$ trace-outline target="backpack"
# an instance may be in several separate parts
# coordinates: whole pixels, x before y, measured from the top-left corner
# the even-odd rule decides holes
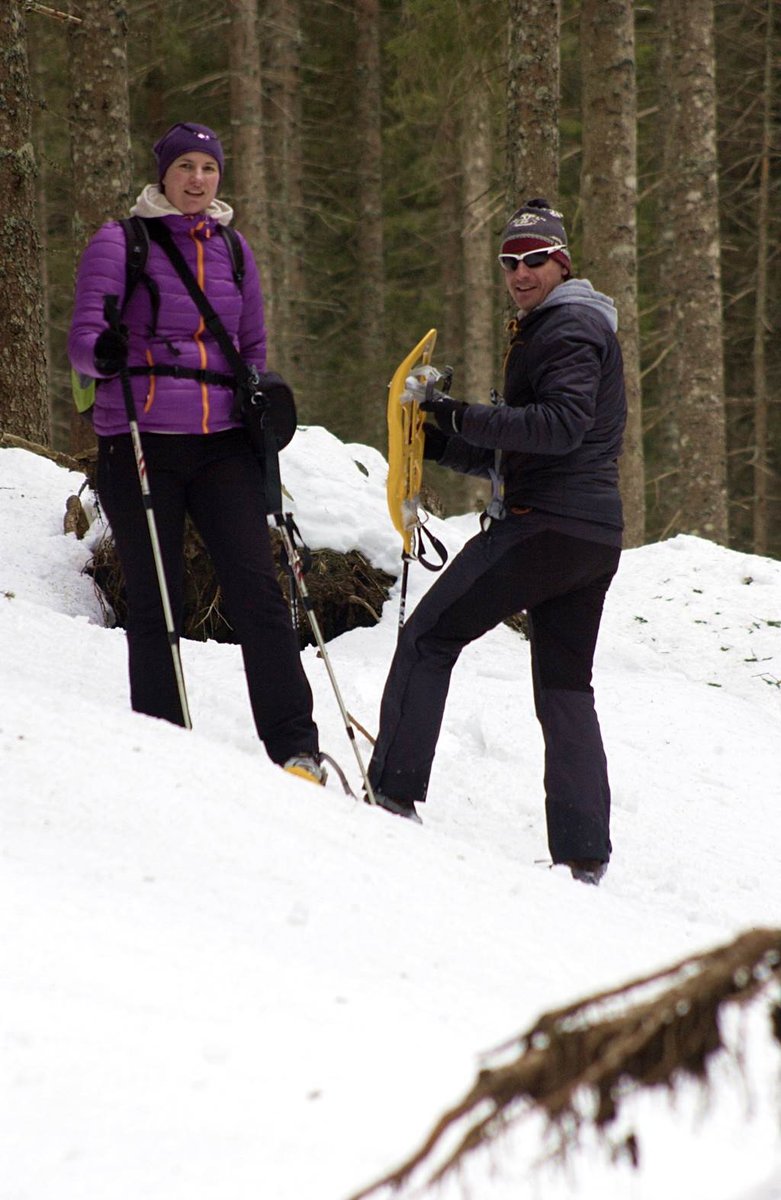
[[[156,332],[160,301],[159,290],[155,281],[144,273],[150,245],[150,236],[146,219],[136,216],[120,219],[126,243],[125,287],[121,313],[125,309],[137,285],[142,282],[149,293],[152,313],[151,334]],[[79,413],[87,413],[95,402],[95,387],[103,380],[79,372],[71,368],[71,388],[74,404]],[[240,238],[234,229],[220,224],[217,228],[227,247],[234,279],[237,285],[241,289],[244,277],[244,254]]]

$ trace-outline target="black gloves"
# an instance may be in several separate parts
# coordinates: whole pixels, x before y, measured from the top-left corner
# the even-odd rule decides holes
[[[449,440],[449,435],[443,432],[434,424],[427,422],[423,424],[424,448],[423,459],[432,461],[439,462],[444,454]]]
[[[453,399],[446,394],[452,379],[452,368],[446,368],[443,374],[427,364],[406,378],[404,398],[417,401],[420,411],[433,414],[437,428],[429,424],[424,425],[426,444],[423,458],[438,459],[444,452],[444,443],[437,443],[432,436],[438,432],[441,437],[460,433],[464,414],[469,407],[467,402]],[[445,390],[439,390],[434,386],[439,381]]]
[[[118,330],[110,328],[104,330],[99,336],[95,344],[93,356],[96,369],[101,375],[108,376],[116,375],[127,365],[128,357],[128,332],[126,326],[120,326]]]
[[[439,429],[446,434],[460,433],[464,414],[469,407],[467,402],[454,399],[434,389],[426,388],[426,398],[420,402],[419,406],[422,411],[432,413]]]

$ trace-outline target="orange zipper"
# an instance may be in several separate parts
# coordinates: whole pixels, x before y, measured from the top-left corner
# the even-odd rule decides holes
[[[195,236],[204,226],[205,222],[201,222],[189,231],[196,248],[196,279],[201,290],[205,291],[205,267],[203,242]],[[199,315],[199,323],[194,335],[194,339],[198,347],[200,364],[202,369],[206,369],[208,361],[207,350],[202,338],[206,328],[203,317]],[[200,384],[202,404],[202,432],[205,434],[209,432],[209,426],[210,406],[208,385],[204,382]]]

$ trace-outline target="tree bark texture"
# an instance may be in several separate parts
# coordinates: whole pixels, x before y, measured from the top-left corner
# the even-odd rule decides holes
[[[32,142],[31,97],[23,4],[17,0],[6,0],[0,8],[0,212],[0,429],[45,445],[50,441],[42,253],[36,221],[36,165]]]
[[[681,506],[680,438],[678,426],[677,398],[680,392],[678,338],[674,301],[675,278],[668,268],[677,251],[674,237],[676,201],[670,182],[674,175],[677,155],[677,103],[672,79],[674,32],[671,25],[671,4],[659,4],[657,9],[658,57],[655,128],[658,132],[660,160],[660,185],[656,189],[654,226],[653,291],[657,299],[655,330],[658,349],[653,366],[655,389],[660,399],[651,441],[654,451],[652,472],[653,504],[662,537],[677,524]]]
[[[581,189],[582,212],[582,274],[615,300],[619,317],[619,338],[623,355],[628,408],[628,417],[621,466],[621,487],[624,509],[626,546],[640,546],[645,541],[645,498],[637,279],[637,154],[636,135],[637,109],[633,3],[629,0],[581,0],[581,56],[583,64],[583,131]]]
[[[271,269],[271,240],[268,222],[267,186],[264,135],[262,78],[257,0],[227,0],[229,20],[229,64],[231,148],[231,173],[237,225],[250,244],[258,263],[264,294],[268,357],[270,361],[276,358],[274,335],[276,331],[275,297]]]
[[[759,184],[757,222],[757,276],[754,327],[753,365],[754,369],[754,471],[753,551],[760,555],[767,555],[769,540],[768,510],[769,506],[769,416],[766,343],[769,324],[768,307],[768,270],[770,193],[770,160],[773,149],[774,75],[774,0],[767,0],[766,13],[765,63],[762,100],[763,106],[762,143],[759,170]]]
[[[385,279],[382,187],[383,179],[380,13],[379,0],[355,0],[356,50],[355,59],[356,99],[355,156],[358,206],[355,244],[360,275],[371,281],[371,288],[361,309],[358,331],[359,354],[365,366],[365,382],[371,395],[381,395],[388,371],[385,341]],[[365,405],[358,426],[364,439],[373,444],[383,444],[385,436],[385,414],[381,405]]]
[[[665,10],[671,35],[671,173],[664,183],[671,197],[670,216],[672,229],[661,231],[670,238],[673,249],[669,269],[675,272],[674,324],[675,342],[670,353],[675,356],[678,385],[676,403],[680,448],[680,509],[675,528],[725,544],[728,540],[725,411],[723,368],[718,174],[717,169],[713,0],[660,0],[660,9]]]
[[[458,245],[462,219],[463,171],[464,166],[456,105],[450,104],[443,116],[441,134],[444,159],[441,170],[443,179],[438,206],[438,224],[444,249],[439,261],[439,294],[438,339],[436,357],[439,361],[444,355],[462,371],[465,349],[464,314],[464,275],[462,254],[451,253],[451,247]]]
[[[127,216],[130,207],[132,166],[127,58],[127,17],[124,0],[81,0],[79,11],[82,20],[68,27],[70,94],[70,129],[73,245],[76,260],[89,239],[105,221]],[[75,454],[94,444],[92,426],[70,406],[70,453]]]
[[[301,306],[305,299],[303,262],[304,242],[304,217],[301,98],[300,88],[302,33],[298,0],[269,0],[265,10],[263,71],[266,105],[267,139],[266,143],[268,215],[271,235],[274,326],[272,333],[277,358],[268,365],[282,373],[297,391],[303,382],[304,326]]]
[[[130,208],[132,167],[127,62],[127,14],[124,0],[80,0],[81,22],[70,25],[68,32],[71,90],[70,110],[73,199],[72,219],[75,246],[78,254],[100,226],[108,220],[126,216]]]
[[[462,201],[463,209],[461,237],[464,269],[464,395],[470,399],[486,402],[495,376],[496,364],[494,360],[494,309],[493,300],[496,284],[495,259],[492,255],[491,200],[489,185],[492,153],[492,135],[489,91],[478,77],[463,99],[461,156],[463,167]]]
[[[508,208],[510,212],[532,196],[545,196],[554,204],[558,198],[559,162],[559,92],[560,0],[509,0],[508,73],[506,109],[506,158],[508,174]]]

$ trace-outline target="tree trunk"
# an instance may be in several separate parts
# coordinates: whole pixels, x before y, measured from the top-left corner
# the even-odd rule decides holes
[[[507,98],[507,138],[506,157],[508,176],[508,208],[512,210],[531,197],[541,195],[556,203],[558,198],[559,163],[559,78],[560,0],[509,0],[509,32]]]
[[[385,280],[382,190],[382,120],[379,0],[355,0],[357,104],[354,140],[359,210],[357,214],[356,247],[360,276],[371,281],[370,292],[360,307],[357,345],[368,395],[382,395],[387,373],[384,336],[385,326]],[[384,444],[385,414],[380,405],[362,405],[358,427],[362,439],[376,445]]]
[[[264,293],[265,318],[267,329],[267,350],[269,361],[277,358],[273,339],[276,329],[275,297],[271,274],[271,239],[268,226],[266,168],[262,106],[263,102],[257,0],[228,0],[229,30],[231,157],[231,172],[237,224],[248,241],[258,262]]]
[[[31,86],[33,90],[32,137],[37,169],[36,194],[36,226],[40,240],[43,317],[45,336],[44,346],[47,365],[50,424],[49,434],[52,445],[66,444],[72,407],[67,408],[67,418],[58,422],[57,407],[53,400],[56,389],[57,372],[54,366],[58,359],[58,351],[52,344],[51,294],[49,274],[48,204],[47,195],[49,183],[50,159],[48,155],[44,115],[44,98],[46,94],[46,70],[52,48],[46,27],[50,22],[32,19],[27,25],[27,46]]]
[[[441,184],[437,218],[440,235],[440,252],[437,263],[438,298],[439,302],[437,360],[445,356],[447,363],[455,365],[459,378],[463,378],[465,347],[464,318],[464,281],[463,256],[451,251],[458,243],[462,220],[463,170],[464,166],[461,143],[454,105],[448,105],[442,119],[440,143],[443,151],[443,161],[440,168]]]
[[[305,297],[303,263],[304,241],[303,232],[304,216],[300,79],[302,35],[298,0],[268,0],[265,16],[263,74],[266,97],[268,183],[267,187],[269,224],[272,241],[272,301],[275,327],[272,332],[277,358],[268,365],[282,373],[297,391],[303,381],[303,342],[305,330],[301,307]],[[306,403],[298,405],[306,420]]]
[[[7,0],[0,9],[0,194],[3,203],[0,209],[0,349],[0,427],[10,433],[44,444],[49,444],[48,372],[44,323],[43,265],[36,219],[36,166],[32,143],[31,98],[23,4],[18,0]]]
[[[73,236],[77,255],[100,226],[108,220],[127,215],[131,201],[132,162],[129,123],[129,101],[127,67],[127,12],[124,0],[80,0],[81,23],[70,25],[68,31],[71,91],[69,118],[71,127],[72,215]]]
[[[667,11],[671,35],[671,94],[675,123],[669,178],[663,182],[670,194],[672,230],[667,230],[673,249],[669,269],[673,277],[676,343],[670,351],[676,358],[680,390],[677,398],[677,421],[680,438],[680,511],[676,529],[726,544],[728,539],[725,415],[723,366],[718,178],[716,147],[715,74],[713,0],[660,0],[660,8]]]
[[[582,272],[601,290],[612,296],[617,306],[628,406],[628,417],[621,466],[621,488],[624,507],[626,546],[642,546],[645,535],[644,469],[637,290],[637,173],[636,128],[637,117],[633,3],[629,0],[581,0],[581,57],[583,64],[583,129],[581,191],[583,228]]]
[[[496,281],[493,258],[489,184],[492,147],[489,92],[479,79],[469,88],[463,100],[461,159],[463,164],[463,212],[461,237],[464,267],[464,395],[470,399],[486,402],[495,376],[493,319],[494,315],[493,299]]]
[[[659,185],[656,189],[653,222],[655,237],[652,292],[656,298],[655,327],[657,353],[648,369],[653,372],[653,387],[658,401],[654,415],[653,436],[648,443],[653,449],[652,479],[654,519],[658,535],[664,537],[677,526],[681,508],[680,442],[677,399],[680,394],[680,353],[676,352],[678,337],[673,291],[676,276],[668,269],[675,256],[675,195],[670,183],[674,174],[677,151],[679,107],[673,82],[673,54],[674,34],[671,24],[671,4],[660,4],[657,9],[658,58],[657,85],[654,93],[656,116],[654,128],[659,146]]]
[[[773,145],[774,78],[773,63],[773,43],[774,33],[773,0],[767,0],[762,138],[757,219],[757,278],[754,323],[754,349],[753,353],[755,410],[754,415],[754,492],[753,551],[759,555],[767,555],[769,540],[768,515],[769,485],[768,442],[768,392],[766,350],[767,331],[769,327],[768,306],[768,278],[770,161]]]
[[[104,222],[126,216],[130,207],[132,167],[127,62],[127,16],[124,0],[82,0],[80,7],[81,21],[68,26],[70,97],[72,212],[73,245],[76,259],[90,238]],[[95,443],[90,424],[72,408],[70,451],[73,455]]]

